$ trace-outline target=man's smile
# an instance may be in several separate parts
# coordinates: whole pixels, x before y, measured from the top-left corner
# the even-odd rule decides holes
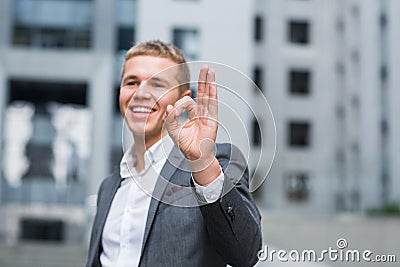
[[[134,113],[152,113],[156,111],[156,110],[157,109],[146,106],[131,106],[129,109]]]

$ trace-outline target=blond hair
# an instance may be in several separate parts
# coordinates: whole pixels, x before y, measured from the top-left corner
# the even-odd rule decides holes
[[[163,42],[159,40],[151,40],[138,43],[129,49],[125,55],[125,59],[122,67],[121,78],[125,71],[125,66],[127,61],[132,58],[136,56],[151,56],[163,58],[167,58],[171,60],[179,65],[179,73],[177,78],[180,85],[180,93],[190,89],[190,72],[188,67],[187,62],[182,51],[177,47],[169,43]]]

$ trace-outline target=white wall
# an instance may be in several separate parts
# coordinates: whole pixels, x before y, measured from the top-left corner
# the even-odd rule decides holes
[[[399,117],[400,111],[400,74],[400,30],[398,26],[400,23],[400,2],[396,0],[388,0],[388,17],[389,37],[388,52],[390,56],[389,59],[389,84],[388,88],[389,100],[389,137],[390,173],[390,200],[399,203],[400,201],[400,126],[400,121]]]
[[[331,212],[333,208],[333,201],[334,191],[330,189],[335,178],[334,159],[336,144],[329,141],[335,139],[335,116],[336,94],[334,70],[336,59],[334,43],[330,40],[335,34],[335,14],[333,10],[336,1],[325,1],[321,4],[317,1],[309,1],[305,2],[270,0],[263,12],[268,35],[264,43],[257,50],[261,51],[262,61],[256,53],[254,61],[263,63],[266,70],[265,93],[274,113],[277,129],[277,152],[274,164],[268,179],[263,188],[264,202],[266,207],[271,207],[286,211],[301,212]],[[288,173],[293,171],[308,172],[310,181],[310,199],[302,203],[289,202],[286,196],[284,181]],[[290,148],[287,141],[288,131],[287,125],[289,120],[308,120],[311,124],[311,147],[303,149]],[[292,96],[288,91],[288,70],[299,67],[311,70],[311,93],[306,96]],[[306,19],[310,24],[310,44],[305,46],[294,45],[287,42],[287,23],[292,18]]]

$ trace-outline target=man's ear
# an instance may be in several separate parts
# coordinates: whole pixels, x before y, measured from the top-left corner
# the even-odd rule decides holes
[[[187,96],[191,97],[191,90],[187,89],[189,90],[185,90],[185,91],[181,93],[180,98],[185,97],[183,96]]]

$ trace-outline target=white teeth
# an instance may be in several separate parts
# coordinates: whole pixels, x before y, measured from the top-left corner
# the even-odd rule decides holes
[[[143,107],[133,107],[132,110],[133,112],[144,113],[148,113],[152,112],[152,109],[151,108]]]

